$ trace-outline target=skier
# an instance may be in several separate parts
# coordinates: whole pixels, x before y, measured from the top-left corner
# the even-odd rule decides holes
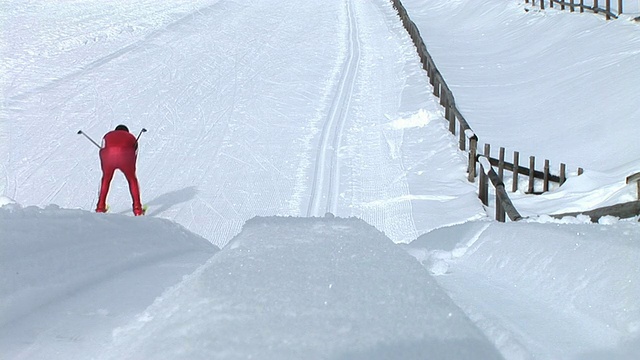
[[[118,125],[114,130],[107,133],[103,138],[103,145],[100,150],[99,153],[103,175],[102,178],[98,203],[96,208],[96,212],[103,213],[107,211],[106,206],[106,200],[112,178],[116,169],[122,170],[128,182],[130,192],[133,202],[133,212],[135,216],[144,215],[144,211],[141,203],[139,186],[136,174],[136,166],[138,143],[136,138],[125,125]]]

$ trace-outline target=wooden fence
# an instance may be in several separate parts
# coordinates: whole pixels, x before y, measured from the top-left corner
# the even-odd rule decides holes
[[[505,149],[501,147],[498,158],[491,157],[491,148],[489,144],[484,144],[484,155],[478,155],[478,138],[456,106],[453,95],[430,55],[416,25],[410,19],[400,0],[391,0],[401,19],[405,28],[410,35],[416,47],[424,69],[427,73],[433,88],[433,94],[440,98],[440,104],[445,108],[445,117],[449,124],[449,129],[452,134],[459,136],[459,148],[469,153],[468,174],[468,180],[474,183],[479,166],[479,198],[485,206],[489,206],[489,182],[495,189],[495,202],[496,220],[504,222],[507,215],[511,221],[517,221],[523,218],[518,212],[511,201],[505,188],[503,173],[505,169],[513,173],[512,191],[517,192],[521,174],[529,177],[527,193],[538,194],[549,190],[549,182],[556,182],[561,186],[566,179],[566,168],[565,164],[560,164],[560,170],[557,176],[550,173],[549,160],[545,160],[543,171],[536,170],[535,163],[535,157],[529,156],[529,168],[519,165],[519,153],[514,150],[513,159],[511,163],[505,161]],[[584,214],[590,216],[592,221],[597,221],[601,216],[610,215],[625,218],[640,215],[640,172],[630,175],[626,180],[627,184],[636,184],[638,195],[637,201],[605,207],[584,212],[550,215],[559,218]],[[535,179],[542,179],[542,191],[535,191]],[[550,4],[571,5],[574,1],[569,2],[553,0]],[[592,7],[596,12],[600,10],[597,0]],[[607,0],[606,11],[610,11],[610,4]],[[581,175],[583,170],[579,167],[577,174]],[[498,173],[493,169],[494,165],[498,167]],[[584,9],[589,9],[580,1]],[[619,12],[623,8],[618,6]],[[541,7],[545,5],[540,1]]]
[[[549,171],[549,161],[545,159],[545,166],[543,171],[535,171],[535,157],[530,157],[529,168],[518,163],[519,153],[514,151],[513,163],[506,162],[504,158],[505,149],[500,147],[500,157],[492,158],[490,152],[490,145],[484,144],[484,157],[488,161],[484,166],[480,164],[481,175],[479,187],[479,197],[486,206],[488,202],[488,182],[489,178],[496,189],[497,198],[496,205],[496,220],[505,221],[504,209],[508,209],[509,219],[516,221],[521,218],[513,206],[504,188],[503,175],[504,170],[512,171],[514,179],[511,191],[518,191],[519,175],[521,174],[529,177],[528,193],[539,194],[549,190],[549,182],[557,182],[560,186],[566,180],[566,166],[561,163],[559,175],[552,175]],[[427,73],[433,88],[433,94],[438,97],[445,111],[445,117],[449,125],[449,131],[459,138],[459,149],[469,153],[468,172],[468,178],[469,182],[475,182],[480,156],[478,156],[478,138],[464,117],[456,106],[454,96],[429,53],[417,27],[409,17],[406,10],[400,0],[391,0],[401,19],[405,28],[410,35],[416,47],[424,69]],[[535,179],[540,179],[544,182],[542,191],[535,191],[534,185]],[[497,176],[489,175],[494,173],[491,165],[499,166]],[[582,174],[582,169],[578,169],[578,174]]]
[[[573,217],[580,215],[584,215],[588,216],[592,222],[598,222],[603,216],[614,216],[620,218],[630,218],[640,214],[640,201],[633,201],[599,208],[587,211],[574,212],[570,213],[558,214],[550,215],[554,218],[561,219],[568,216]],[[638,219],[639,223],[640,219]]]
[[[570,12],[578,11],[582,14],[585,10],[604,15],[606,19],[617,18],[623,13],[623,0],[617,0],[613,1],[609,0],[562,0],[525,0],[525,3],[530,3],[535,6],[537,5],[544,10],[547,5],[551,8],[558,7],[562,10],[569,9]],[[612,2],[614,3],[615,9],[612,8]]]
[[[505,189],[505,186],[501,178],[495,171],[488,158],[481,155],[478,159],[480,164],[479,189],[479,198],[485,206],[489,206],[489,197],[488,184],[490,180],[495,189],[495,193],[496,197],[495,202],[495,217],[498,222],[506,222],[505,214],[507,214],[512,221],[517,221],[523,218],[522,217],[513,205]]]
[[[554,182],[561,186],[566,180],[566,166],[563,162],[559,166],[558,175],[551,174],[550,160],[545,159],[542,170],[536,170],[536,156],[529,156],[528,168],[520,164],[520,154],[517,150],[513,152],[512,162],[506,162],[505,157],[505,147],[500,147],[499,154],[497,158],[492,157],[490,144],[485,144],[483,155],[488,158],[491,165],[497,167],[500,178],[504,180],[504,170],[511,171],[513,176],[511,192],[518,192],[521,181],[520,175],[527,176],[527,188],[524,193],[538,195],[550,190],[550,183]],[[578,168],[577,175],[583,174],[583,168]],[[541,186],[536,189],[536,180],[540,180]],[[469,167],[474,166],[470,162]]]

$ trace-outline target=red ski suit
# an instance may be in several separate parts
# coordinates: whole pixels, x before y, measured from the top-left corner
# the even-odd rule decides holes
[[[142,209],[139,186],[136,174],[136,167],[137,151],[138,145],[135,136],[124,130],[115,130],[107,133],[103,138],[103,146],[99,153],[103,175],[101,183],[99,198],[96,211],[101,212],[106,211],[106,200],[112,178],[116,169],[122,170],[128,182],[130,192],[133,202],[133,209],[137,216],[136,210],[141,213]]]

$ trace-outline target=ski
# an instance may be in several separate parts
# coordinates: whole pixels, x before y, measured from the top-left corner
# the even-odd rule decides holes
[[[138,215],[136,215],[135,214],[135,211],[134,213],[135,217],[136,216],[142,216],[146,215],[146,213],[148,209],[148,205],[143,205],[142,208],[142,213]],[[107,204],[104,212],[100,211],[95,211],[98,213],[109,213],[110,211],[110,205]]]

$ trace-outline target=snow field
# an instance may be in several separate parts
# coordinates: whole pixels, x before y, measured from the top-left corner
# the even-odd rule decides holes
[[[193,2],[103,1],[50,2],[2,0],[0,143],[0,196],[0,273],[0,314],[0,353],[11,358],[190,358],[287,357],[330,358],[459,358],[556,359],[561,358],[636,359],[640,353],[637,217],[626,221],[607,217],[599,224],[587,224],[583,217],[555,220],[543,215],[522,223],[492,224],[477,198],[475,185],[466,181],[466,154],[457,150],[410,41],[388,1],[337,1],[291,4],[257,0],[242,2],[210,0]],[[464,113],[482,141],[587,169],[561,188],[537,198],[514,193],[517,209],[533,216],[628,201],[636,193],[623,179],[638,168],[637,122],[638,26],[628,21],[606,22],[596,15],[525,11],[519,2],[435,1],[405,0]],[[110,196],[112,214],[92,214],[100,175],[94,146],[75,134],[80,128],[96,138],[122,122],[135,131],[148,127],[141,140],[138,174],[149,217],[132,218],[124,177],[114,179]],[[328,209],[337,218],[297,218],[309,215],[323,216]],[[402,244],[425,268],[392,243]]]

